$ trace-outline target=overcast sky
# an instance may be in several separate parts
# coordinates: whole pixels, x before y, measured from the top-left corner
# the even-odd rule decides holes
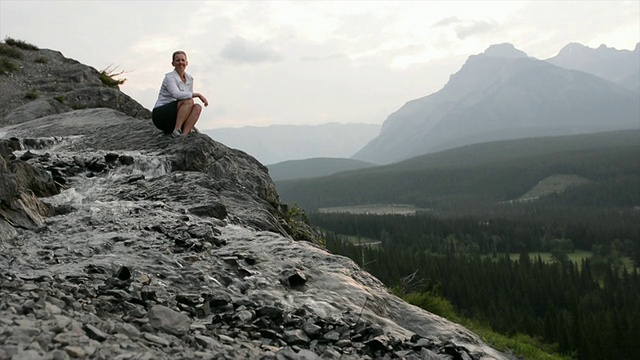
[[[209,98],[210,106],[204,111],[199,125],[200,129],[280,124],[317,124],[331,122],[381,123],[406,102],[436,92],[446,84],[450,75],[458,71],[470,55],[479,54],[493,44],[508,43],[538,59],[553,57],[568,43],[577,42],[593,48],[605,43],[609,47],[632,50],[640,39],[640,1],[329,1],[51,1],[0,0],[0,36],[23,40],[43,48],[58,50],[64,55],[100,70],[110,66],[125,71],[126,82],[120,89],[148,108],[152,108],[164,73],[171,71],[171,53],[177,49],[186,50],[190,64],[186,70],[195,77],[195,89]]]

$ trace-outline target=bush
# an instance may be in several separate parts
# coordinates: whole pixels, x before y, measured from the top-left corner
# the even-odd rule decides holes
[[[25,94],[25,98],[28,99],[33,100],[37,98],[38,98],[38,93],[36,89],[32,89]]]
[[[19,69],[19,65],[7,57],[5,56],[0,56],[0,75],[8,74],[8,73],[16,71]]]
[[[115,72],[117,67],[112,69],[111,67],[108,67],[100,72],[100,79],[103,84],[110,87],[117,88],[125,82],[127,78],[120,79],[116,79],[116,77],[122,75],[125,71]]]
[[[64,103],[65,97],[62,95],[57,95],[59,96],[55,96],[54,99],[55,100],[61,103]]]
[[[419,293],[415,292],[404,295],[404,300],[409,303],[415,305],[432,313],[448,319],[458,319],[458,315],[456,313],[452,304],[444,298],[428,292]]]
[[[24,57],[24,53],[18,48],[8,45],[4,43],[0,43],[0,55],[2,55],[11,58],[17,59],[21,59]]]
[[[5,43],[11,46],[12,46],[25,50],[31,50],[31,51],[40,49],[36,46],[25,42],[25,41],[13,39],[9,37],[5,38]]]
[[[34,61],[37,63],[45,64],[48,63],[49,59],[47,57],[43,56],[38,56]]]

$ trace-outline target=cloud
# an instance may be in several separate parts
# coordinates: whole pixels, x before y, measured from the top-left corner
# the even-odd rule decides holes
[[[488,21],[478,21],[461,19],[455,16],[451,16],[440,20],[430,27],[435,28],[448,28],[453,27],[457,38],[463,40],[468,37],[491,32],[499,28],[499,26],[496,22]]]
[[[241,37],[236,37],[228,42],[222,49],[218,55],[229,62],[240,64],[253,64],[278,62],[283,60],[283,56],[276,51],[270,48],[265,43],[259,42],[251,41]]]
[[[434,27],[446,27],[452,24],[455,24],[460,22],[460,19],[454,16],[450,17],[448,17],[443,19],[431,26]]]
[[[474,21],[470,22],[465,22],[455,27],[455,31],[458,38],[462,40],[470,36],[491,32],[499,27],[498,25],[492,22],[482,21]]]

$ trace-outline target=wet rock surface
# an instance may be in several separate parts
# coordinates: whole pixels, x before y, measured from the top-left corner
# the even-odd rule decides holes
[[[460,326],[412,306],[389,294],[384,285],[344,257],[332,255],[313,243],[295,240],[265,167],[245,153],[228,148],[199,133],[182,141],[161,135],[148,120],[140,120],[111,109],[83,109],[45,116],[0,128],[0,205],[15,211],[21,202],[26,217],[41,206],[46,209],[35,222],[20,224],[5,212],[0,218],[0,359],[394,359],[504,359],[508,357],[483,344],[477,336]],[[18,198],[26,194],[35,199],[31,204]]]

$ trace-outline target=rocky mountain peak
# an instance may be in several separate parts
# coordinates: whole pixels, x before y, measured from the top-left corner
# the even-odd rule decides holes
[[[515,48],[514,45],[507,43],[497,44],[492,45],[483,52],[482,55],[492,57],[517,58],[526,58],[527,54],[522,51]]]
[[[636,45],[636,50],[632,51],[628,50],[618,50],[603,44],[596,48],[592,48],[578,43],[571,43],[562,48],[558,55],[544,61],[564,68],[586,72],[614,82],[633,90],[638,91],[638,84],[640,77],[640,57]]]
[[[589,49],[589,55],[559,57],[543,61],[530,57],[508,44],[491,45],[483,54],[470,56],[458,72],[450,76],[449,82],[438,92],[408,102],[386,119],[379,135],[354,155],[354,159],[383,164],[393,163],[416,156],[476,143],[519,138],[586,133],[627,129],[637,129],[639,114],[638,99],[640,59],[637,53],[606,48],[607,56],[597,56],[600,50]],[[572,44],[565,49],[568,54],[583,51],[581,44]]]
[[[12,73],[0,75],[2,122],[0,126],[0,283],[0,359],[86,358],[91,359],[207,359],[230,358],[265,359],[360,359],[364,358],[507,359],[504,355],[485,345],[476,335],[458,325],[406,303],[389,293],[383,284],[346,258],[332,255],[313,242],[315,233],[282,204],[265,167],[246,153],[231,149],[203,134],[192,134],[184,141],[165,136],[152,125],[146,109],[114,87],[106,87],[95,81],[96,70],[47,50],[27,50]],[[23,92],[35,87],[39,96],[24,100]]]

